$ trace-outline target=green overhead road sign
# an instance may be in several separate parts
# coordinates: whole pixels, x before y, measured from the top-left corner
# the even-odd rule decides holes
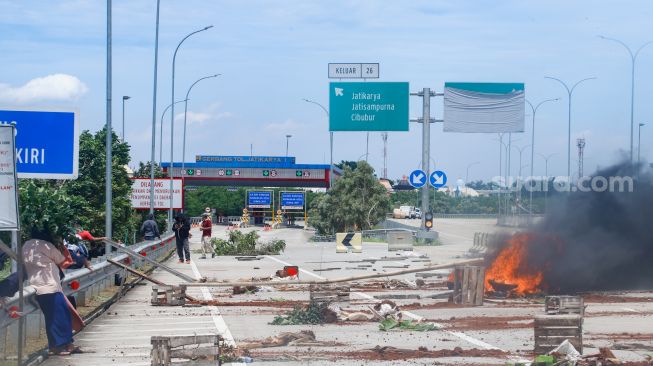
[[[329,88],[330,131],[408,131],[409,115],[409,84],[405,82],[331,82]]]

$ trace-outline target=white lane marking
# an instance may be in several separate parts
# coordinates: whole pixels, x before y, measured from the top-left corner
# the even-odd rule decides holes
[[[482,347],[486,349],[494,349],[506,352],[500,348],[487,343],[469,336],[463,333],[459,332],[450,331],[446,330],[442,324],[435,323],[436,326],[440,328],[445,332],[475,345],[475,346]],[[379,302],[381,301],[369,295],[361,292],[353,292],[357,295],[366,299],[375,301]],[[418,321],[424,318],[416,314],[412,313],[408,311],[402,311],[402,313]],[[301,272],[319,279],[325,280],[326,278],[303,269],[299,268]],[[288,263],[271,256],[265,256],[268,258],[285,265],[292,265]]]
[[[623,307],[622,309],[627,311],[637,313],[642,313],[639,311],[631,308],[625,307]]]
[[[226,345],[233,347],[237,347],[235,340],[226,323],[221,315],[217,306],[208,306],[209,309],[212,315],[212,318],[217,330],[221,334],[225,341]],[[207,287],[200,287],[201,291],[205,300],[212,301],[214,299]],[[195,276],[198,280],[202,277],[194,261],[191,261],[191,267]],[[245,365],[244,363],[232,362],[232,365]]]

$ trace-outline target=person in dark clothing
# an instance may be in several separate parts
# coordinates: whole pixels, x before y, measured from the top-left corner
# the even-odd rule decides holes
[[[144,239],[145,240],[153,240],[157,238],[161,239],[157,223],[154,219],[154,214],[149,214],[146,221],[144,221],[140,229],[140,232]]]
[[[180,214],[175,217],[175,222],[173,226],[173,230],[175,233],[177,252],[179,259],[179,263],[184,263],[184,255],[186,264],[190,264],[190,252],[189,248],[190,228],[190,223],[184,214]]]

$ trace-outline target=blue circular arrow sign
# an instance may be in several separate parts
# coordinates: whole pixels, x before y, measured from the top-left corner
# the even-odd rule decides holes
[[[426,174],[424,171],[417,169],[419,170],[414,170],[409,176],[409,184],[415,188],[419,188],[423,187],[426,183]]]
[[[436,170],[430,175],[429,180],[430,184],[435,188],[440,188],[446,185],[447,179],[447,178],[446,174],[442,171]]]

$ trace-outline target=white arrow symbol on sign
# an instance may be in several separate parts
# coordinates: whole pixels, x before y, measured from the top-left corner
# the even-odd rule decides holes
[[[344,95],[343,92],[344,89],[342,88],[335,88],[335,96],[342,96]]]
[[[424,177],[425,177],[423,173],[419,173],[418,175],[414,175],[411,177],[412,183],[418,185],[423,183],[423,181]]]
[[[444,175],[436,174],[436,178],[434,184],[436,185],[440,185],[444,184]]]

